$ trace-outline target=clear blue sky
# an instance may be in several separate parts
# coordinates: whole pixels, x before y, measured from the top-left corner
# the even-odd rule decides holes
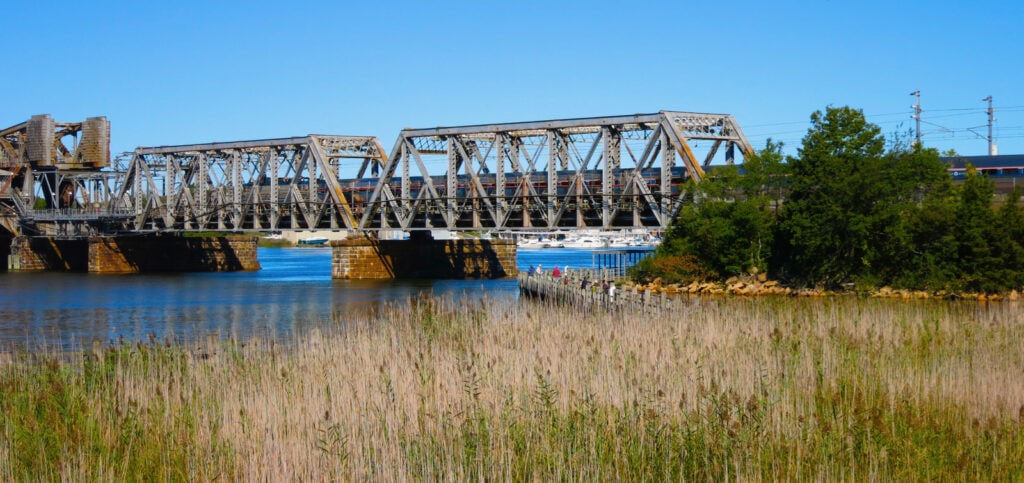
[[[868,1],[694,2],[687,1],[579,2],[534,1],[380,2],[175,1],[171,2],[7,2],[2,9],[4,66],[0,71],[0,126],[12,125],[44,112],[68,122],[105,114],[111,121],[114,153],[144,146],[283,137],[316,133],[378,136],[389,150],[402,127],[425,127],[612,115],[673,110],[733,114],[757,149],[770,137],[785,142],[787,153],[794,153],[807,128],[810,114],[829,105],[858,107],[887,134],[911,129],[912,90],[921,89],[925,145],[966,155],[986,154],[987,142],[966,128],[986,134],[985,96],[994,96],[999,154],[1024,154],[1024,1]]]

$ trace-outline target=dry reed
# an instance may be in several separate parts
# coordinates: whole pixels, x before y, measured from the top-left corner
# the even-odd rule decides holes
[[[1013,479],[1024,473],[1024,320],[1017,305],[876,300],[779,298],[696,300],[684,310],[655,317],[623,313],[585,312],[544,302],[484,299],[475,301],[425,298],[354,315],[348,325],[310,333],[285,346],[271,341],[250,340],[246,344],[212,341],[186,346],[151,344],[97,348],[73,359],[55,356],[9,355],[0,360],[0,406],[7,418],[0,426],[0,478],[209,480],[460,479],[633,479],[644,478],[845,479],[906,478]]]

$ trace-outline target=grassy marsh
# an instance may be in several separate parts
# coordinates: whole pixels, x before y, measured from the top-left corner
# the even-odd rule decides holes
[[[348,327],[310,334],[285,347],[271,342],[124,345],[92,348],[79,354],[5,354],[0,364],[0,479],[144,479],[148,480],[285,479],[630,479],[1018,479],[1024,470],[1024,317],[1018,305],[838,298],[762,298],[703,301],[678,312],[655,317],[615,313],[588,313],[543,302],[418,300],[354,316]]]

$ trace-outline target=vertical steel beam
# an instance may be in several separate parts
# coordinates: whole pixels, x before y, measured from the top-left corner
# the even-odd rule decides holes
[[[269,158],[268,175],[270,198],[269,202],[270,220],[270,229],[280,229],[279,220],[280,213],[279,204],[278,181],[280,164],[280,157],[284,155],[279,148],[270,147],[268,154]]]
[[[557,189],[558,185],[557,168],[559,160],[558,133],[554,130],[547,130],[547,151],[548,155],[547,166],[547,176],[545,193],[547,213],[547,228],[552,229],[555,222],[555,215],[557,200]]]
[[[576,227],[582,228],[586,227],[583,204],[584,206],[584,197],[583,199],[585,177],[581,172],[577,172],[575,176],[575,183]]]
[[[661,165],[659,194],[660,196],[660,206],[663,229],[672,221],[667,217],[673,210],[671,186],[672,170],[675,164],[675,151],[671,146],[668,135],[666,130],[662,128],[660,138]]]
[[[411,176],[411,166],[410,168],[412,154],[409,152],[413,147],[410,141],[404,141],[401,146],[400,169],[401,167],[401,189],[399,195],[402,205],[407,211],[412,209]],[[421,190],[425,187],[421,186]]]
[[[507,215],[508,204],[506,198],[506,162],[508,155],[508,136],[503,133],[496,133],[493,148],[496,149],[495,172],[495,196],[497,200],[496,212],[497,218],[494,223],[496,228],[500,229],[504,228]]]
[[[613,213],[616,201],[615,172],[619,167],[621,155],[621,133],[613,126],[603,126],[601,131],[603,143],[602,151],[602,170],[601,205],[602,229],[611,229]]]
[[[210,181],[208,165],[210,161],[209,157],[207,153],[200,153],[194,158],[194,162],[199,163],[197,177],[193,182],[196,188],[198,198],[195,209],[199,212],[194,214],[196,219],[201,225],[205,225],[205,221],[208,216],[208,210],[207,191]],[[199,229],[204,229],[207,227],[203,226]]]
[[[163,157],[164,163],[164,175],[163,180],[166,197],[166,202],[160,214],[163,217],[164,228],[173,228],[175,225],[177,212],[180,205],[180,198],[182,197],[181,186],[185,186],[184,176],[178,160],[175,155],[171,154]],[[160,196],[151,190],[148,204],[152,206],[155,200],[153,196]],[[152,180],[153,174],[153,169],[147,166],[147,174]],[[179,184],[179,177],[182,178]],[[150,210],[147,205],[147,212]],[[160,155],[155,158],[159,159]]]
[[[447,150],[446,190],[444,196],[444,205],[447,215],[445,218],[447,228],[451,229],[455,227],[455,221],[458,214],[456,208],[456,202],[458,182],[458,167],[460,159],[456,145],[459,139],[455,136],[449,136],[445,138]]]
[[[224,157],[229,164],[227,167],[227,177],[230,184],[227,190],[229,207],[226,207],[224,216],[229,223],[230,228],[237,230],[241,229],[239,220],[241,212],[242,189],[241,172],[242,155],[237,149]]]
[[[303,165],[305,172],[305,178],[308,180],[306,198],[306,212],[310,212],[307,223],[315,226],[322,216],[322,207],[326,202],[326,196],[323,200],[319,195],[319,188],[322,180],[326,189],[327,179],[321,180],[318,168],[319,162],[311,158],[311,150],[320,149],[318,142],[313,142],[303,148]],[[296,177],[301,178],[303,173],[296,173]],[[350,217],[350,223],[355,223],[354,217]]]

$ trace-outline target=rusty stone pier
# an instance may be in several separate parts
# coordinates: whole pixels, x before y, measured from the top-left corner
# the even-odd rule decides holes
[[[497,239],[468,239],[434,240],[425,232],[414,232],[409,240],[383,240],[361,237],[331,242],[332,252],[332,278],[339,279],[448,278],[452,279],[513,277],[518,273],[516,267],[516,244],[513,240]]]
[[[147,272],[194,272],[249,271],[261,269],[257,256],[257,237],[249,236],[184,237],[180,236],[137,235],[133,236],[99,236],[65,239],[49,237],[15,237],[11,243],[7,258],[9,271],[58,271],[115,274]]]

